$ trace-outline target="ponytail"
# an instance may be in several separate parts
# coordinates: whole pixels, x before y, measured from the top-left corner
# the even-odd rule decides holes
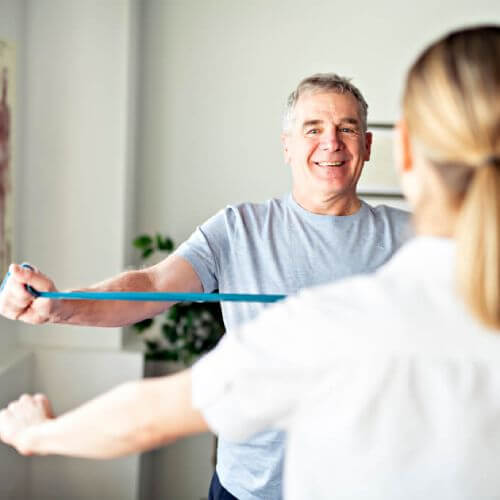
[[[404,114],[411,137],[420,147],[427,160],[436,167],[450,200],[458,212],[454,233],[457,246],[456,281],[458,292],[474,316],[483,324],[500,332],[500,25],[474,27],[454,32],[428,47],[412,66],[408,74],[403,101]]]
[[[495,156],[493,161],[489,159],[486,165],[478,167],[472,179],[460,209],[455,235],[457,243],[457,281],[459,292],[472,312],[482,323],[491,328],[500,330],[500,166]]]

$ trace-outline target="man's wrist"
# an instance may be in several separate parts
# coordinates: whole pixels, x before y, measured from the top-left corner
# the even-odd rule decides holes
[[[74,309],[75,301],[69,300],[53,300],[48,322],[52,323],[61,324],[65,324],[70,323],[70,319],[72,318]]]

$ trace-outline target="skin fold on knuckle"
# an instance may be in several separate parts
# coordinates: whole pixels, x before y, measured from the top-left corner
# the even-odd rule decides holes
[[[14,321],[18,320],[20,315],[22,315],[22,311],[20,312],[16,310],[9,309],[6,313],[5,316],[7,318]]]
[[[30,318],[32,323],[38,325],[39,325],[43,324],[47,322],[47,317],[43,315],[37,314],[39,313],[34,313]]]
[[[27,322],[29,323],[30,322],[26,320],[25,310],[21,310],[17,312],[16,312],[11,319],[20,321]]]

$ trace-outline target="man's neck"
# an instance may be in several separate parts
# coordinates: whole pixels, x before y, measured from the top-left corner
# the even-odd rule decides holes
[[[305,196],[293,189],[292,194],[295,201],[304,209],[314,214],[325,215],[346,216],[355,214],[361,208],[361,202],[355,193],[350,195],[340,195],[329,197],[324,197],[320,196],[316,197],[309,196]]]

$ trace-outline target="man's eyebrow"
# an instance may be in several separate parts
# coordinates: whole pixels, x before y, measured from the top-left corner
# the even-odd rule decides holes
[[[360,125],[360,121],[356,118],[349,117],[345,117],[340,120],[340,123],[346,123],[355,125],[359,126]]]
[[[323,120],[316,119],[314,120],[308,120],[303,123],[302,126],[304,128],[311,126],[314,126],[323,124]]]
[[[354,125],[359,127],[360,125],[360,120],[356,118],[352,117],[344,117],[340,119],[340,123],[343,124],[347,123],[348,124]],[[305,121],[302,125],[302,129],[310,126],[316,126],[324,124],[324,120],[319,119],[315,119],[313,120],[309,120]]]

